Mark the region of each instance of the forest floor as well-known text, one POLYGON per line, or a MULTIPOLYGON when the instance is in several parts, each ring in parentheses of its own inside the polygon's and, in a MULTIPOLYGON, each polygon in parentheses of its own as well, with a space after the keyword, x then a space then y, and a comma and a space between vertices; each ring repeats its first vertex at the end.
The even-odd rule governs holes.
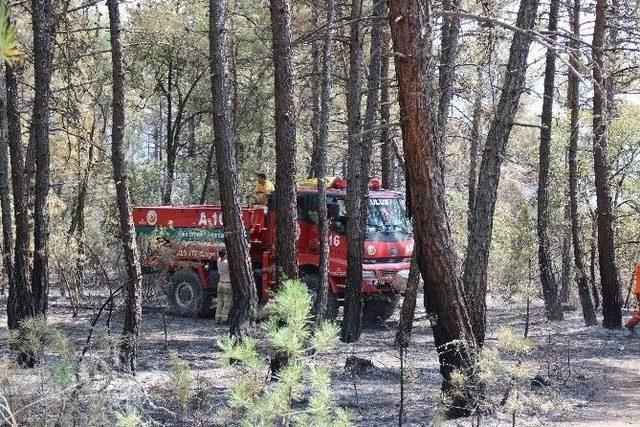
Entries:
MULTIPOLYGON (((535 300, 531 306, 529 336, 535 347, 521 359, 530 364, 550 384, 532 388, 529 376, 520 384, 522 412, 516 415, 516 425, 640 425, 640 332, 608 331, 599 326, 584 328, 579 310, 567 312, 565 321, 553 323, 545 321, 542 304, 535 300)), ((92 345, 83 363, 95 366, 85 378, 102 378, 101 384, 92 386, 93 394, 113 410, 133 405, 141 410, 156 425, 224 425, 231 422, 232 413, 226 406, 227 393, 234 380, 234 369, 221 367, 219 361, 221 353, 215 342, 228 331, 209 319, 190 319, 164 315, 160 309, 148 309, 143 315, 138 375, 134 378, 113 371, 115 353, 106 346, 92 345), (187 362, 193 374, 206 382, 208 405, 203 415, 175 414, 180 412, 171 391, 170 374, 174 355, 187 362)), ((356 425, 397 425, 400 406, 400 379, 404 382, 404 425, 427 425, 438 423, 440 376, 430 326, 419 300, 411 345, 406 352, 404 375, 401 375, 399 352, 393 346, 397 315, 383 325, 366 327, 359 342, 352 344, 339 344, 337 351, 321 358, 334 372, 331 388, 339 404, 349 410, 356 425), (355 375, 343 370, 348 356, 356 356, 372 360, 374 367, 355 375)), ((52 298, 47 322, 68 333, 74 345, 71 353, 78 355, 83 346, 99 300, 80 309, 76 317, 71 316, 68 301, 52 298)), ((497 346, 501 328, 509 327, 519 335, 524 331, 524 305, 498 300, 489 300, 487 347, 497 346)), ((38 387, 45 395, 52 386, 47 384, 41 366, 31 370, 13 368, 8 383, 0 381, 0 394, 15 394, 21 384, 32 394, 38 387)), ((6 331, 5 298, 0 296, 0 363, 10 360, 6 331)), ((481 420, 481 425, 513 425, 512 412, 498 404, 496 410, 481 420)), ((76 425, 81 417, 95 425, 108 424, 109 417, 97 412, 93 415, 59 416, 60 425, 76 425)), ((494 403, 500 401, 509 380, 497 377, 487 393, 494 403)), ((114 314, 110 329, 115 337, 121 329, 120 316, 114 314)), ((102 329, 95 331, 93 342, 104 340, 107 332, 102 329)), ((472 425, 471 419, 446 423, 453 425, 472 425)), ((94 406, 82 406, 74 411, 95 411, 94 406)), ((513 356, 506 364, 516 365, 513 356)))

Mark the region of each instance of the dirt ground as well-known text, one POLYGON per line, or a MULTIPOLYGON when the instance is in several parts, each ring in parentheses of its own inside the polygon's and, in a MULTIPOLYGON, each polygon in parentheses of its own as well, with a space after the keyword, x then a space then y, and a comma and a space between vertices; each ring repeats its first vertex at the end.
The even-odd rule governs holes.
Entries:
MULTIPOLYGON (((550 385, 532 389, 527 383, 523 392, 538 396, 548 403, 546 411, 524 407, 525 412, 516 416, 516 425, 640 425, 640 332, 608 331, 599 326, 587 328, 583 326, 580 311, 566 312, 566 321, 550 323, 545 320, 541 302, 532 302, 529 335, 536 346, 525 358, 550 385)), ((211 416, 202 425, 233 423, 226 405, 226 392, 234 380, 234 370, 220 366, 216 340, 226 333, 226 328, 209 319, 188 319, 164 315, 159 308, 148 308, 143 317, 138 373, 135 379, 121 375, 115 376, 99 390, 116 409, 132 402, 146 409, 157 425, 189 425, 188 420, 172 418, 169 410, 151 402, 150 396, 167 386, 170 368, 170 357, 175 354, 187 362, 195 375, 208 379, 211 416)), ((398 350, 393 348, 397 314, 383 325, 366 327, 359 342, 354 344, 340 344, 336 352, 322 358, 333 370, 332 390, 339 404, 350 411, 355 424, 365 426, 398 425, 400 405, 400 360, 398 350), (344 371, 345 359, 350 356, 357 356, 371 360, 375 367, 355 377, 344 371)), ((419 302, 411 347, 407 350, 404 374, 404 425, 429 425, 438 422, 440 377, 429 323, 419 302)), ((75 346, 74 355, 83 347, 99 298, 81 308, 77 317, 72 318, 67 300, 52 298, 48 321, 70 335, 75 346)), ((524 329, 524 309, 522 305, 499 300, 489 300, 487 346, 496 346, 499 329, 508 325, 520 334, 524 329)), ((0 297, 0 362, 10 360, 6 333, 5 298, 0 297)), ((513 425, 512 415, 498 405, 498 410, 482 419, 481 425, 513 425)), ((14 369, 11 381, 27 383, 37 377, 37 369, 31 370, 14 369)), ((105 363, 104 349, 89 349, 84 363, 105 363)), ((489 392, 492 401, 499 401, 507 385, 498 383, 489 392)), ((116 314, 111 324, 112 334, 117 335, 120 330, 120 317, 116 314)), ((464 420, 446 423, 453 425, 470 425, 478 420, 464 420)), ((105 325, 102 318, 97 325, 105 325)))

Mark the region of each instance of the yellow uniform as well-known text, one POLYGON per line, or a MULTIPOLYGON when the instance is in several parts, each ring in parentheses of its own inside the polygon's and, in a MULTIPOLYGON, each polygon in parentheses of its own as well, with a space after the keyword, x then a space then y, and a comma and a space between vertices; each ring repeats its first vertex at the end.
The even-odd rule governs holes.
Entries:
POLYGON ((226 259, 218 258, 217 263, 220 276, 217 289, 217 295, 216 320, 220 323, 226 322, 233 305, 233 295, 229 271, 228 260, 226 259))
POLYGON ((257 182, 254 188, 252 198, 252 203, 256 205, 262 205, 267 206, 268 196, 276 190, 272 182, 268 180, 265 180, 264 183, 257 182))

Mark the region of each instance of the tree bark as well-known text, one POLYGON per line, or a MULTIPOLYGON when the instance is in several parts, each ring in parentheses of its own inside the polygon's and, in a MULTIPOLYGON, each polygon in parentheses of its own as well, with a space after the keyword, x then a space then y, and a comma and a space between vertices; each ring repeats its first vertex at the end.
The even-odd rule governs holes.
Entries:
POLYGON ((276 229, 276 276, 278 280, 285 279, 296 279, 298 275, 297 244, 297 220, 296 175, 296 127, 295 104, 293 96, 294 84, 293 80, 291 35, 290 22, 290 0, 271 0, 271 22, 275 85, 275 124, 276 176, 275 194, 277 206, 276 229))
MULTIPOLYGON (((545 305, 545 312, 548 320, 563 320, 563 314, 558 294, 558 284, 553 270, 548 230, 549 222, 548 191, 550 170, 551 130, 553 115, 553 101, 556 67, 555 63, 556 53, 550 49, 547 49, 544 79, 544 89, 541 121, 538 187, 537 198, 538 204, 537 215, 538 257, 540 277, 545 305)), ((548 29, 548 38, 555 44, 557 37, 557 30, 559 6, 559 0, 551 0, 550 7, 548 29)))
POLYGON ((482 100, 484 83, 482 70, 479 66, 476 70, 477 74, 477 86, 475 92, 472 119, 472 125, 470 138, 469 157, 468 190, 467 213, 468 211, 467 224, 467 231, 470 237, 473 227, 473 213, 475 209, 475 203, 478 171, 477 166, 480 141, 480 132, 482 109, 482 100))
MULTIPOLYGON (((6 88, 4 70, 0 67, 1 74, 0 75, 0 202, 3 240, 2 241, 2 262, 7 278, 7 282, 8 288, 13 288, 13 221, 11 213, 9 174, 8 142, 7 135, 6 96, 6 88)), ((4 281, 0 286, 0 296, 5 294, 4 281)))
MULTIPOLYGON (((435 130, 441 154, 440 159, 444 159, 445 135, 451 101, 453 97, 453 87, 455 79, 455 63, 458 53, 458 43, 460 27, 459 18, 446 15, 443 19, 441 30, 441 42, 438 87, 439 96, 437 119, 435 130)), ((419 276, 416 256, 412 257, 406 292, 403 301, 400 320, 396 337, 396 344, 406 347, 409 343, 415 311, 416 304, 417 288, 419 284, 419 276)), ((459 5, 459 0, 444 0, 443 5, 443 10, 448 11, 456 10, 459 5)), ((440 164, 440 169, 444 179, 444 166, 440 164)))
POLYGON ((383 188, 391 189, 395 188, 393 168, 394 164, 393 157, 392 139, 391 139, 389 126, 390 122, 390 108, 391 104, 389 94, 390 79, 389 72, 389 64, 390 54, 389 50, 390 36, 388 30, 384 30, 382 35, 381 58, 381 78, 380 101, 380 123, 381 129, 380 134, 381 150, 380 154, 381 162, 381 183, 383 188))
POLYGON ((521 0, 516 25, 522 32, 514 32, 505 77, 495 115, 490 124, 479 172, 473 217, 473 225, 469 238, 463 269, 463 280, 467 293, 470 315, 475 338, 480 347, 484 341, 486 322, 486 305, 487 271, 496 200, 502 162, 521 94, 524 89, 527 61, 531 40, 528 33, 534 26, 539 0, 521 0))
POLYGON ((241 341, 255 316, 257 304, 257 294, 249 258, 249 253, 242 220, 239 199, 233 125, 233 118, 230 93, 230 80, 228 66, 228 35, 225 27, 227 16, 227 0, 210 0, 210 25, 209 29, 211 82, 215 149, 217 172, 224 225, 225 243, 228 255, 234 303, 229 318, 230 333, 241 341))
MULTIPOLYGON (((311 158, 307 170, 307 178, 319 177, 318 165, 321 148, 320 134, 321 120, 321 108, 320 103, 322 80, 321 50, 318 39, 314 38, 311 49, 312 74, 311 79, 311 113, 312 111, 311 126, 312 137, 311 158)), ((319 22, 319 10, 320 2, 313 5, 312 18, 314 24, 319 22)))
POLYGON ((320 326, 324 320, 326 312, 329 288, 328 277, 329 250, 328 239, 328 227, 325 178, 326 174, 328 147, 329 125, 331 102, 331 86, 332 54, 334 14, 334 0, 326 0, 326 30, 322 55, 322 69, 320 99, 320 107, 318 135, 318 145, 319 149, 317 161, 318 193, 318 225, 319 231, 318 235, 319 243, 319 288, 314 309, 315 315, 314 321, 316 328, 320 326))
POLYGON ((604 65, 604 47, 606 27, 606 16, 607 0, 597 0, 592 47, 594 89, 593 104, 593 151, 597 209, 598 255, 602 294, 603 326, 610 329, 616 329, 621 327, 622 317, 621 309, 622 305, 621 291, 616 268, 612 209, 609 182, 609 170, 607 158, 607 121, 608 114, 606 84, 604 65))
MULTIPOLYGON (((432 131, 436 116, 430 103, 431 95, 429 89, 430 35, 430 27, 427 3, 416 0, 390 0, 389 5, 389 17, 394 48, 396 73, 398 77, 402 131, 407 173, 407 187, 418 191, 410 191, 418 263, 425 285, 426 310, 436 319, 432 324, 434 339, 439 354, 440 370, 443 377, 442 389, 446 394, 452 387, 450 380, 453 372, 458 370, 468 377, 467 386, 473 386, 472 372, 475 361, 476 347, 470 322, 467 314, 463 287, 458 272, 455 253, 452 242, 445 197, 443 177, 440 169, 442 152, 437 138, 432 131)), ((475 405, 474 398, 466 386, 462 393, 454 395, 448 411, 449 416, 469 415, 475 405)))
POLYGON ((561 303, 569 303, 571 296, 571 286, 573 274, 572 240, 570 223, 571 219, 571 211, 570 202, 564 204, 564 215, 562 228, 563 236, 562 246, 561 273, 559 282, 560 286, 559 295, 561 303))
POLYGON ((36 171, 35 176, 34 229, 34 256, 32 278, 32 289, 36 313, 45 314, 47 310, 49 283, 48 274, 49 242, 49 213, 48 198, 50 182, 49 108, 50 88, 55 32, 55 22, 51 0, 32 0, 34 60, 34 96, 32 118, 32 130, 34 141, 36 171))
MULTIPOLYGON (((574 262, 577 271, 578 291, 585 325, 590 326, 595 325, 597 321, 589 287, 589 281, 584 263, 579 221, 577 185, 578 167, 579 117, 580 112, 579 95, 579 75, 575 72, 570 70, 568 79, 567 98, 570 110, 570 131, 568 155, 569 159, 569 178, 570 215, 574 262)), ((572 5, 569 6, 570 24, 573 37, 570 42, 571 57, 570 63, 574 71, 579 69, 580 31, 580 15, 581 11, 580 0, 573 0, 572 5)))
POLYGON ((129 179, 126 166, 124 133, 125 127, 125 116, 124 67, 121 40, 121 25, 118 0, 107 0, 109 20, 111 51, 113 91, 112 108, 112 136, 111 155, 116 191, 121 236, 125 258, 127 275, 123 338, 120 349, 120 363, 123 370, 135 373, 138 349, 138 340, 142 311, 142 278, 140 262, 138 257, 129 188, 129 179))
POLYGON ((347 342, 353 342, 358 340, 361 332, 362 314, 362 256, 364 244, 364 231, 361 227, 363 214, 361 189, 361 183, 365 178, 361 176, 362 172, 363 146, 362 148, 361 101, 362 69, 363 55, 362 0, 351 0, 351 17, 349 47, 349 74, 347 94, 348 158, 347 172, 348 184, 346 191, 347 225, 347 273, 345 293, 344 312, 342 327, 342 341, 347 342))
POLYGON ((8 329, 17 329, 23 320, 34 315, 35 311, 32 291, 28 281, 29 222, 28 215, 27 185, 24 161, 24 155, 21 137, 21 130, 18 103, 18 85, 14 67, 6 64, 5 73, 6 78, 7 104, 6 110, 7 118, 7 134, 10 152, 15 228, 14 273, 14 286, 9 288, 7 304, 8 329))

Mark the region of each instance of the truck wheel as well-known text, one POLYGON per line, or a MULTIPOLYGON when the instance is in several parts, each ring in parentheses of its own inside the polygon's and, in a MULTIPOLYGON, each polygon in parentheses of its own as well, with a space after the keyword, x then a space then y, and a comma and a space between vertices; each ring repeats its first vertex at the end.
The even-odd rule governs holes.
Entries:
POLYGON ((369 297, 365 297, 363 308, 363 321, 371 323, 381 323, 389 319, 394 313, 399 301, 399 295, 395 293, 391 294, 385 294, 369 297))
MULTIPOLYGON (((330 289, 328 289, 327 302, 327 306, 325 318, 328 320, 334 320, 338 317, 339 303, 337 297, 330 289)), ((312 297, 312 304, 315 304, 315 302, 319 288, 319 278, 316 274, 310 273, 302 276, 300 280, 307 285, 308 290, 312 297)))
POLYGON ((205 293, 201 285, 199 276, 194 271, 187 269, 182 269, 175 272, 171 275, 171 281, 168 292, 168 298, 173 312, 179 316, 188 317, 193 317, 201 315, 201 311, 204 305, 205 293))

